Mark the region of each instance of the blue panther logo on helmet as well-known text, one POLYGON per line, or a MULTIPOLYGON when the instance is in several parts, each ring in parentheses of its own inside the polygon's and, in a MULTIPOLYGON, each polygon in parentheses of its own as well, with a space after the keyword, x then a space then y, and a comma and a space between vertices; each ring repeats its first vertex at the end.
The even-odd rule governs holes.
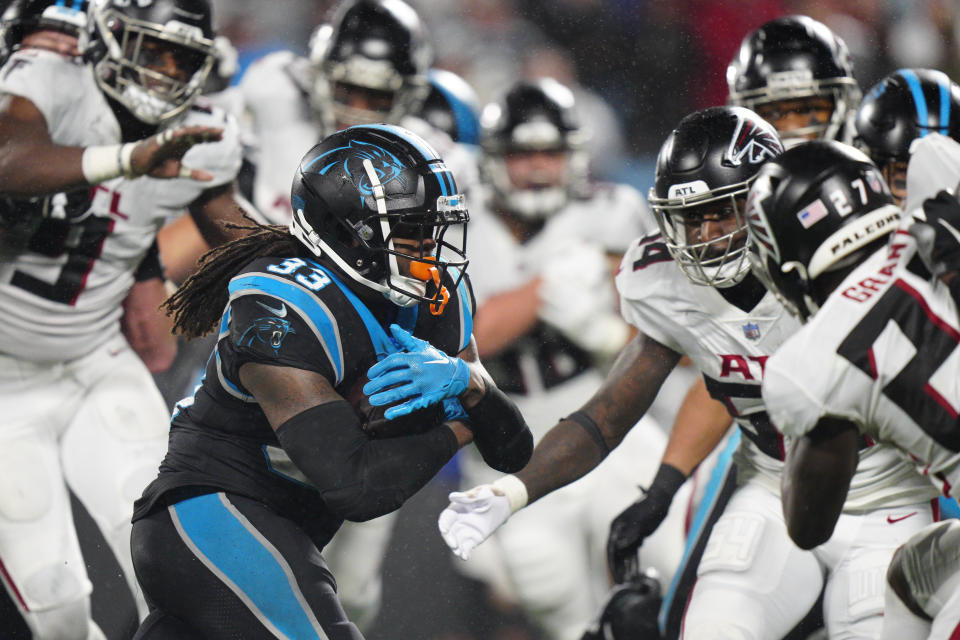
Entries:
POLYGON ((289 321, 276 317, 262 317, 254 320, 251 324, 241 335, 238 341, 239 346, 252 347, 257 342, 268 346, 273 349, 275 355, 278 355, 279 349, 287 335, 296 333, 289 321))
MULTIPOLYGON (((363 166, 364 160, 369 160, 373 166, 381 185, 385 185, 395 180, 401 180, 401 185, 405 186, 405 181, 401 174, 406 168, 400 160, 393 154, 374 144, 353 140, 346 146, 333 149, 315 159, 314 162, 318 162, 338 152, 347 151, 346 157, 338 156, 336 160, 329 162, 316 172, 323 176, 333 167, 342 162, 345 173, 352 178, 359 175, 360 179, 357 184, 357 189, 365 196, 373 194, 373 186, 363 166)), ((308 165, 304 170, 310 169, 308 165)))

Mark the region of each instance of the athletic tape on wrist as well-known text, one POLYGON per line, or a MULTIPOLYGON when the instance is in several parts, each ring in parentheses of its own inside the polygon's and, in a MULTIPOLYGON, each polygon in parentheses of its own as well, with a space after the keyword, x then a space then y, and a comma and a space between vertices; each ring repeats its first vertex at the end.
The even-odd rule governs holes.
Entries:
POLYGON ((134 177, 134 172, 132 166, 132 154, 136 143, 126 143, 121 146, 119 154, 120 158, 121 167, 124 175, 128 177, 134 177))
POLYGON ((512 514, 527 505, 528 500, 528 496, 526 487, 522 481, 514 475, 506 475, 498 479, 490 485, 494 493, 506 497, 512 514))
POLYGON ((105 145, 101 146, 90 146, 85 148, 82 155, 82 172, 86 181, 90 184, 98 184, 104 181, 124 175, 124 170, 122 158, 123 152, 123 145, 105 145))
POLYGON ((134 177, 131 160, 134 147, 136 143, 127 143, 120 145, 89 146, 85 148, 82 155, 82 170, 84 177, 89 184, 97 184, 121 176, 134 177))

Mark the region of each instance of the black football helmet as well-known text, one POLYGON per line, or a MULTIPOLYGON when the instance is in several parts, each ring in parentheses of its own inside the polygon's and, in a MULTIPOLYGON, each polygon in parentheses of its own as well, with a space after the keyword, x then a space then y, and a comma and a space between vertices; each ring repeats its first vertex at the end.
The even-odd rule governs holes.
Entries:
POLYGON ((483 154, 481 165, 486 181, 491 185, 494 204, 501 210, 526 220, 540 220, 556 212, 566 204, 571 194, 582 188, 587 179, 588 159, 584 146, 586 135, 577 112, 573 92, 568 88, 550 77, 534 80, 522 80, 514 84, 498 101, 488 104, 481 113, 481 143, 483 154), (507 169, 506 156, 536 151, 559 151, 567 154, 566 172, 560 184, 545 182, 534 187, 517 188, 507 169))
POLYGON ((727 79, 729 90, 728 103, 747 107, 761 113, 759 105, 815 97, 832 99, 833 107, 828 122, 778 132, 787 145, 811 138, 848 140, 852 135, 852 119, 861 94, 853 74, 853 67, 846 44, 825 25, 807 16, 794 15, 778 18, 766 23, 745 37, 737 54, 728 66, 727 79))
POLYGON ((879 171, 866 155, 854 147, 833 141, 813 141, 791 149, 762 167, 748 195, 747 216, 752 247, 751 260, 756 275, 795 316, 805 319, 817 311, 829 292, 812 286, 817 277, 852 266, 864 257, 863 249, 897 229, 901 213, 879 171))
POLYGON ((401 0, 354 0, 343 4, 334 16, 329 31, 318 29, 311 41, 311 60, 314 66, 314 81, 310 97, 314 108, 322 117, 323 124, 330 132, 337 126, 347 126, 380 122, 397 123, 404 116, 416 113, 429 90, 426 73, 432 61, 432 53, 422 21, 414 9, 401 0), (351 96, 358 93, 368 97, 366 106, 351 105, 351 96))
POLYGON ((473 145, 478 145, 480 141, 479 100, 476 93, 468 83, 455 73, 440 69, 430 69, 427 75, 430 86, 430 90, 422 106, 418 116, 436 128, 446 133, 456 142, 473 145))
POLYGON ((431 288, 424 280, 403 276, 398 270, 398 258, 421 264, 422 269, 433 269, 433 282, 439 283, 447 271, 458 283, 468 263, 461 248, 466 246, 466 223, 469 217, 463 195, 459 193, 452 174, 429 144, 411 132, 393 125, 362 125, 348 128, 332 134, 310 150, 303 158, 293 181, 291 200, 294 212, 289 229, 315 256, 328 258, 351 279, 384 295, 398 306, 410 306, 421 301, 440 303, 441 286, 431 288), (433 255, 403 253, 395 247, 394 240, 399 237, 422 241, 432 239, 437 246, 433 255), (445 235, 451 224, 463 234, 455 243, 446 242, 445 235))
POLYGON ((761 165, 784 151, 775 129, 753 112, 742 107, 722 106, 698 111, 683 118, 661 147, 657 161, 654 186, 650 191, 648 200, 656 216, 669 252, 692 283, 726 288, 740 282, 750 269, 747 253, 746 223, 738 200, 744 199, 761 165), (705 216, 710 214, 726 219, 731 216, 735 222, 724 235, 701 241, 698 234, 705 216))
POLYGON ((87 20, 86 12, 88 0, 12 0, 4 10, 0 19, 0 64, 4 63, 11 53, 17 49, 26 33, 38 29, 52 29, 78 36, 86 28, 87 20))
POLYGON ((85 56, 93 62, 97 83, 105 94, 125 107, 135 117, 148 125, 165 123, 182 114, 192 103, 203 88, 216 56, 210 3, 205 0, 93 0, 89 9, 85 56), (162 65, 169 67, 165 57, 169 55, 174 61, 179 78, 157 70, 162 65))
POLYGON ((960 87, 942 72, 928 69, 902 69, 886 76, 866 93, 856 113, 856 145, 868 154, 882 171, 898 202, 905 196, 905 174, 912 141, 934 131, 960 141, 960 87))
POLYGON ((623 584, 617 584, 610 591, 597 619, 593 621, 580 640, 660 640, 661 636, 658 626, 658 616, 662 603, 660 580, 653 575, 642 574, 623 584))

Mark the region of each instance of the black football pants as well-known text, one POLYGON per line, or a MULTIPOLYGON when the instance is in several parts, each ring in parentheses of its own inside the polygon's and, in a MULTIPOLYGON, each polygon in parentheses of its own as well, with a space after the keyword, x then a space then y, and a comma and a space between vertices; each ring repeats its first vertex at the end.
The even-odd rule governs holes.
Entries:
POLYGON ((348 621, 336 596, 335 583, 315 544, 300 528, 257 501, 232 494, 218 493, 189 498, 134 522, 131 541, 135 573, 152 611, 135 636, 135 640, 274 640, 277 636, 298 640, 364 640, 358 629, 348 621))

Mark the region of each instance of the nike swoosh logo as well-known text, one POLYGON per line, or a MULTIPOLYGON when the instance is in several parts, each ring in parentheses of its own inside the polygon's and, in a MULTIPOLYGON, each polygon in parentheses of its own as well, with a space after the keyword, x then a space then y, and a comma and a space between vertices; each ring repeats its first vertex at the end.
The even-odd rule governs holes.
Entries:
POLYGON ((425 361, 424 364, 444 364, 448 362, 448 360, 446 359, 436 359, 438 360, 425 361))
POLYGON ((264 303, 257 300, 257 304, 279 317, 282 318, 287 315, 287 309, 284 303, 281 304, 279 309, 271 307, 264 303))
POLYGON ((910 517, 917 514, 917 512, 911 512, 911 513, 901 517, 894 518, 888 514, 887 519, 888 524, 894 524, 910 517))

